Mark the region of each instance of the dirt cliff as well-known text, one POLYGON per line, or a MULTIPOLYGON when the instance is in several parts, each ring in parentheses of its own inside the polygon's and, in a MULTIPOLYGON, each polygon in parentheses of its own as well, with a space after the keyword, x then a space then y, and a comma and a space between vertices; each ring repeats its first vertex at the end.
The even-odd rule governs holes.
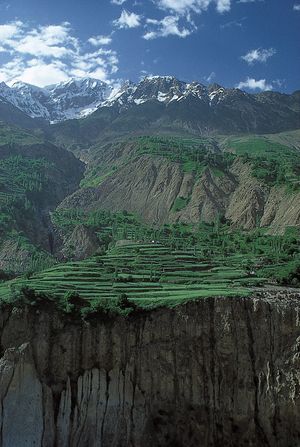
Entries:
POLYGON ((94 447, 223 446, 298 447, 300 443, 300 294, 286 291, 262 294, 251 298, 214 298, 204 299, 171 309, 160 309, 124 319, 120 317, 84 322, 59 313, 52 308, 3 309, 0 319, 1 339, 0 381, 0 447, 35 447, 94 447))
POLYGON ((239 227, 248 230, 253 229, 258 226, 269 227, 272 233, 282 234, 287 226, 300 226, 300 192, 289 192, 285 186, 268 186, 254 177, 251 165, 237 158, 230 171, 217 175, 209 168, 205 169, 200 177, 191 172, 184 172, 179 163, 173 162, 162 157, 154 157, 143 155, 119 167, 102 181, 98 186, 82 188, 67 198, 60 204, 59 208, 79 208, 87 210, 106 209, 113 211, 125 210, 142 217, 144 221, 153 224, 161 224, 172 222, 197 223, 201 221, 212 222, 221 216, 225 216, 231 223, 233 227, 239 227), (185 205, 178 210, 174 206, 177 200, 185 199, 185 205))

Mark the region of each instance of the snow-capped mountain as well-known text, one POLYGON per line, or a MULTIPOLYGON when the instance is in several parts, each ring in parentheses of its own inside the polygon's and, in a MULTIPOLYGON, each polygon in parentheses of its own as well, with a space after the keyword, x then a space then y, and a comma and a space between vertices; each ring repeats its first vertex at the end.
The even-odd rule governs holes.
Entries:
POLYGON ((83 117, 91 113, 97 109, 109 95, 111 88, 105 83, 95 79, 86 78, 79 80, 72 79, 66 82, 61 83, 42 88, 21 82, 18 82, 9 87, 4 83, 0 83, 0 97, 2 97, 34 119, 35 118, 43 118, 51 122, 56 122, 70 119, 83 117))
POLYGON ((50 97, 50 113, 52 121, 61 121, 67 119, 80 118, 88 115, 94 112, 105 100, 109 95, 111 91, 111 87, 107 84, 99 80, 89 78, 85 78, 80 80, 76 80, 72 79, 66 82, 55 85, 49 86, 45 88, 50 97))
POLYGON ((100 108, 112 108, 118 112, 123 112, 145 103, 151 102, 173 109, 177 103, 181 111, 176 112, 181 118, 192 108, 197 115, 201 114, 203 122, 210 116, 211 121, 220 115, 223 122, 227 115, 239 120, 245 120, 248 114, 255 122, 262 113, 266 117, 270 111, 271 105, 274 113, 280 109, 282 116, 294 114, 296 94, 288 95, 272 92, 266 92, 258 94, 249 94, 238 89, 228 89, 216 84, 206 86, 197 82, 186 83, 171 76, 148 76, 136 84, 129 81, 113 86, 99 80, 88 78, 77 80, 73 79, 59 84, 41 88, 20 82, 15 83, 10 88, 4 83, 0 83, 0 97, 18 108, 32 118, 42 118, 53 123, 71 119, 78 119, 89 115, 100 108))
POLYGON ((139 105, 149 101, 156 101, 166 104, 176 101, 181 101, 189 97, 197 98, 207 104, 216 105, 226 94, 226 90, 217 85, 207 87, 197 82, 189 83, 182 82, 171 76, 152 76, 145 78, 136 84, 127 81, 117 87, 113 87, 104 82, 95 79, 87 78, 78 80, 72 79, 66 82, 42 88, 21 82, 14 83, 10 88, 4 83, 0 83, 0 96, 33 118, 43 118, 53 123, 70 119, 76 119, 84 117, 92 113, 99 108, 117 106, 123 110, 133 105, 139 105))
POLYGON ((110 106, 118 104, 124 108, 134 104, 137 105, 150 101, 157 101, 166 104, 176 101, 178 102, 192 97, 211 105, 221 101, 226 95, 226 90, 222 87, 216 84, 211 85, 207 87, 197 82, 188 83, 180 81, 173 77, 169 76, 153 76, 145 78, 137 84, 127 81, 115 94, 111 94, 109 98, 104 102, 103 106, 110 106))
POLYGON ((21 82, 17 82, 10 88, 4 85, 3 88, 3 93, 0 85, 0 95, 4 97, 15 106, 33 118, 44 118, 50 121, 51 117, 48 109, 49 99, 49 93, 44 89, 28 84, 21 82))

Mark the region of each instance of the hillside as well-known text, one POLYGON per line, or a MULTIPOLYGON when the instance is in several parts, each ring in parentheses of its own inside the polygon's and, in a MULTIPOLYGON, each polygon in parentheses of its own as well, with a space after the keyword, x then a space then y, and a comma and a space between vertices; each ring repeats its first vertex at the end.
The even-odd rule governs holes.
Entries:
MULTIPOLYGON (((85 261, 64 263, 27 277, 0 284, 0 297, 3 302, 8 303, 28 302, 32 305, 44 298, 55 304, 67 313, 78 305, 82 317, 96 313, 127 315, 137 309, 152 309, 157 307, 181 304, 196 298, 214 296, 247 296, 254 290, 271 287, 275 284, 300 286, 300 248, 297 242, 299 233, 295 230, 291 230, 284 236, 273 237, 258 231, 244 234, 240 232, 230 232, 226 225, 202 225, 194 232, 186 226, 175 226, 165 227, 160 230, 152 230, 141 226, 130 216, 124 215, 122 224, 114 219, 115 230, 101 224, 105 219, 99 219, 98 227, 95 218, 85 224, 98 233, 99 240, 97 253, 85 261), (107 251, 100 253, 100 242, 104 235, 109 236, 112 231, 120 233, 113 236, 119 241, 107 251), (123 235, 127 240, 120 239, 123 235)), ((71 223, 69 215, 60 215, 60 223, 65 226, 71 223)))
POLYGON ((5 123, 9 125, 18 126, 22 128, 29 129, 33 130, 43 126, 45 124, 39 120, 35 120, 9 102, 9 101, 3 99, 0 94, 0 122, 5 123))
POLYGON ((153 225, 161 225, 165 223, 177 223, 195 224, 201 221, 210 223, 219 218, 225 218, 235 228, 253 229, 258 226, 274 233, 282 233, 287 226, 299 226, 300 222, 300 169, 299 132, 293 132, 279 135, 208 138, 156 137, 133 137, 91 147, 87 153, 83 153, 87 163, 87 170, 80 189, 61 203, 59 209, 74 209, 89 210, 106 209, 114 212, 124 210, 142 217, 143 221, 153 225))
POLYGON ((1 157, 1 236, 0 269, 20 272, 49 266, 58 260, 83 259, 95 253, 101 246, 104 251, 115 238, 112 234, 101 234, 101 227, 110 226, 114 220, 122 226, 122 213, 126 212, 135 216, 137 227, 158 228, 165 224, 197 226, 201 222, 211 224, 224 221, 232 231, 261 229, 267 233, 284 235, 286 228, 300 226, 299 198, 300 140, 299 131, 257 136, 180 137, 176 136, 138 136, 111 138, 90 146, 88 150, 79 150, 80 158, 85 160, 85 167, 71 153, 48 142, 41 132, 27 130, 2 124, 0 129, 1 157), (87 225, 88 220, 96 219, 97 225, 87 225), (100 212, 111 212, 111 217, 100 212))
POLYGON ((47 260, 53 251, 52 225, 49 216, 49 211, 55 208, 63 199, 77 188, 83 173, 83 165, 71 153, 18 128, 0 124, 0 201, 1 205, 0 222, 0 269, 15 271, 29 270, 35 266, 35 262, 47 260))

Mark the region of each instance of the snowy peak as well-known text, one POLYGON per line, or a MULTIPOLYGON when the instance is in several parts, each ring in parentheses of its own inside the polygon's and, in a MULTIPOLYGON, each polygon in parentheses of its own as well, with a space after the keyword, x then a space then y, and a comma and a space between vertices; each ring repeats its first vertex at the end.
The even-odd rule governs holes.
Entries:
POLYGON ((57 122, 69 119, 75 119, 84 117, 103 107, 117 107, 121 111, 125 109, 151 101, 155 101, 167 106, 172 103, 187 100, 200 101, 204 106, 216 107, 223 101, 227 100, 230 95, 236 94, 235 89, 228 90, 216 84, 206 86, 197 82, 187 83, 179 80, 172 76, 147 76, 136 84, 128 81, 113 87, 102 81, 90 78, 76 79, 71 79, 65 82, 41 88, 20 82, 15 83, 10 89, 5 83, 0 84, 0 96, 7 100, 30 116, 36 118, 43 118, 51 122, 57 122))
POLYGON ((22 82, 16 82, 10 88, 4 83, 0 83, 0 96, 8 101, 33 118, 43 118, 52 122, 62 121, 67 119, 80 118, 89 114, 96 110, 103 102, 109 94, 111 90, 107 84, 99 80, 88 78, 78 80, 72 79, 66 82, 61 83, 43 88, 41 88, 22 82))
POLYGON ((41 118, 50 119, 50 115, 46 107, 47 97, 48 96, 44 89, 21 82, 15 82, 11 88, 3 83, 0 86, 0 95, 4 98, 9 102, 33 118, 41 118))
POLYGON ((55 85, 50 85, 44 89, 49 92, 55 97, 62 95, 76 96, 80 95, 84 96, 85 95, 90 95, 99 93, 103 94, 107 87, 107 84, 99 80, 94 79, 90 78, 84 78, 79 80, 75 79, 71 79, 65 82, 60 83, 55 85))
POLYGON ((117 104, 125 108, 135 105, 142 104, 149 101, 157 101, 167 105, 173 102, 178 102, 190 98, 200 100, 206 104, 210 102, 209 92, 206 86, 197 82, 187 83, 170 76, 152 76, 143 78, 138 84, 128 83, 122 86, 115 94, 110 96, 104 105, 108 106, 112 106, 117 104))
POLYGON ((4 83, 0 83, 0 97, 14 105, 33 118, 43 118, 53 123, 70 119, 76 119, 84 117, 103 107, 115 107, 120 111, 149 102, 156 102, 167 107, 177 103, 188 101, 188 104, 193 103, 207 110, 214 109, 239 102, 266 102, 269 97, 265 100, 261 96, 248 94, 238 89, 227 89, 217 84, 213 84, 206 86, 196 81, 188 83, 177 79, 172 76, 147 76, 137 83, 127 81, 120 84, 111 85, 99 80, 90 78, 75 79, 41 88, 21 82, 14 83, 10 88, 4 83))
POLYGON ((139 105, 152 100, 167 105, 174 102, 192 98, 212 105, 222 100, 225 89, 219 86, 214 91, 197 82, 187 83, 179 80, 172 76, 151 76, 143 78, 138 84, 127 81, 113 87, 102 81, 90 78, 76 79, 71 79, 65 82, 41 88, 18 81, 9 88, 5 83, 0 84, 0 96, 14 105, 33 118, 43 118, 51 122, 56 122, 84 117, 94 112, 99 108, 116 106, 122 110, 135 105, 139 105))
POLYGON ((17 91, 21 94, 32 93, 43 94, 47 94, 45 89, 26 83, 20 81, 16 81, 12 86, 11 89, 17 91))
POLYGON ((88 78, 78 80, 72 79, 66 82, 47 87, 46 89, 50 97, 50 101, 52 121, 61 121, 66 119, 81 118, 95 111, 103 102, 107 97, 110 91, 109 85, 99 80, 88 78))

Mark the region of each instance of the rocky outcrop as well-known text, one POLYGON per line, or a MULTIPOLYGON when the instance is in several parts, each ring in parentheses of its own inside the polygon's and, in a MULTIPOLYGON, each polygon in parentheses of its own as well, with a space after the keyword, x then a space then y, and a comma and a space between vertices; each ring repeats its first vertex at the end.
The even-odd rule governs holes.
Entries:
POLYGON ((110 176, 101 183, 98 187, 79 190, 62 202, 60 208, 77 207, 87 209, 93 209, 102 208, 116 211, 125 209, 129 212, 143 216, 144 220, 151 222, 161 223, 167 221, 170 210, 177 195, 180 189, 183 177, 179 164, 170 162, 162 157, 155 158, 146 155, 133 160, 130 164, 126 164, 117 171, 116 174, 110 176))
POLYGON ((230 198, 237 185, 237 181, 232 175, 225 175, 221 177, 215 177, 209 168, 207 168, 199 179, 194 179, 194 183, 191 189, 190 196, 178 194, 178 197, 185 197, 189 199, 186 207, 177 212, 171 211, 168 219, 173 222, 196 223, 201 221, 208 222, 213 222, 220 217, 224 215, 230 202, 230 198))
POLYGON ((30 258, 32 255, 29 250, 23 247, 20 247, 17 241, 7 239, 1 244, 0 242, 0 270, 7 271, 11 271, 19 273, 24 273, 28 268, 30 262, 30 258))
MULTIPOLYGON (((265 204, 267 200, 269 189, 266 185, 261 184, 253 175, 251 165, 238 160, 233 164, 232 173, 238 179, 237 186, 231 196, 225 215, 227 219, 232 222, 233 226, 237 227, 241 227, 245 229, 250 230, 260 225, 260 223, 265 211, 265 204)), ((278 203, 274 214, 276 214, 281 203, 278 203)), ((284 220, 282 223, 284 227, 284 220)))
POLYGON ((261 222, 261 226, 270 227, 270 231, 277 234, 283 233, 285 227, 294 226, 300 226, 300 192, 292 194, 293 193, 288 193, 284 187, 280 188, 272 188, 268 197, 261 222))
POLYGON ((300 293, 285 292, 268 293, 250 298, 213 298, 203 299, 170 309, 160 309, 147 313, 141 313, 127 318, 97 319, 86 322, 60 314, 54 308, 4 309, 1 315, 0 406, 0 447, 22 447, 26 446, 47 447, 99 447, 218 446, 298 447, 300 443, 300 293))
POLYGON ((100 246, 99 241, 95 233, 89 228, 84 225, 77 225, 74 229, 69 237, 65 241, 61 253, 66 259, 81 260, 93 255, 96 253, 100 246))
MULTIPOLYGON (((233 227, 251 230, 258 226, 265 227, 270 227, 270 231, 277 234, 284 233, 286 226, 300 226, 300 192, 290 192, 284 187, 271 187, 261 182, 253 176, 252 166, 237 159, 233 164, 230 171, 215 174, 213 169, 206 168, 200 177, 192 172, 184 172, 181 165, 162 157, 152 157, 148 155, 137 156, 131 161, 118 166, 116 170, 111 172, 98 186, 80 189, 60 203, 60 208, 81 208, 85 210, 106 209, 113 211, 125 210, 131 213, 141 216, 143 220, 151 224, 162 224, 172 222, 197 223, 202 221, 210 223, 223 215, 230 221, 233 227), (174 205, 179 197, 186 199, 186 205, 179 210, 174 209, 174 205)), ((125 155, 116 155, 118 162, 125 155)), ((103 160, 107 161, 102 154, 103 160)))

